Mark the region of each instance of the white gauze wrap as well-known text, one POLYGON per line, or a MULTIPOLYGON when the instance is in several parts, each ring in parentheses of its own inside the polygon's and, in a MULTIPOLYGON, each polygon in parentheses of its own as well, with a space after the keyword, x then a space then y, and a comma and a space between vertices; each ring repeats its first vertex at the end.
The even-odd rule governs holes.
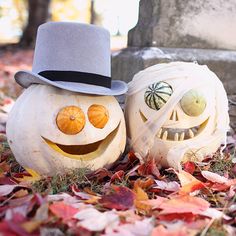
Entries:
POLYGON ((227 96, 223 85, 217 76, 211 71, 210 71, 206 65, 199 65, 195 63, 179 62, 171 62, 173 63, 155 65, 137 73, 129 84, 128 97, 133 95, 148 87, 150 84, 162 81, 167 82, 172 79, 181 78, 183 82, 179 84, 163 108, 163 112, 156 115, 150 118, 144 123, 141 126, 137 127, 139 131, 137 136, 131 138, 131 145, 137 153, 144 157, 147 156, 154 144, 155 136, 157 132, 163 125, 167 118, 167 116, 181 99, 186 92, 199 86, 205 86, 209 88, 209 92, 214 92, 215 104, 215 119, 216 127, 212 134, 205 137, 200 140, 189 142, 186 144, 180 143, 169 150, 167 156, 167 161, 173 168, 180 169, 180 163, 185 153, 190 149, 200 149, 215 141, 225 145, 226 141, 226 133, 229 128, 228 103, 227 96))

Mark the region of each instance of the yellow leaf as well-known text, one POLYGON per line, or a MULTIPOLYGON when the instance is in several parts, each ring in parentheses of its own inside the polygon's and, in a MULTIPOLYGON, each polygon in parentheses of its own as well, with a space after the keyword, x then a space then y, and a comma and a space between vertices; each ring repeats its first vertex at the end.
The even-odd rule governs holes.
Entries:
POLYGON ((41 221, 37 221, 33 220, 35 221, 28 221, 21 224, 21 226, 26 232, 31 233, 35 231, 37 229, 38 229, 41 224, 41 221))
POLYGON ((37 172, 32 169, 28 168, 23 168, 32 176, 24 176, 21 178, 14 178, 21 182, 33 182, 37 181, 41 179, 41 177, 37 172))
POLYGON ((143 189, 138 186, 136 186, 134 190, 136 194, 136 199, 135 197, 134 204, 135 206, 138 211, 143 213, 147 213, 151 210, 151 206, 147 204, 144 203, 146 202, 142 202, 149 199, 147 194, 143 189))
POLYGON ((91 204, 97 204, 99 199, 101 198, 97 196, 91 196, 93 197, 89 199, 84 201, 84 203, 91 204))
POLYGON ((136 187, 134 190, 136 194, 136 200, 139 201, 148 200, 148 196, 146 192, 141 188, 140 187, 136 187))

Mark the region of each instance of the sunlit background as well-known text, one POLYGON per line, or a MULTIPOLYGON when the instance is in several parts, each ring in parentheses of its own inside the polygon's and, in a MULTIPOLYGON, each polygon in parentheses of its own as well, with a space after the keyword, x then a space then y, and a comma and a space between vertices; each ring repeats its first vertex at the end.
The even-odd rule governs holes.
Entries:
MULTIPOLYGON (((50 20, 55 21, 73 21, 85 23, 93 23, 104 27, 109 30, 112 37, 111 46, 113 50, 125 47, 127 42, 127 34, 130 29, 134 27, 137 22, 138 16, 138 8, 139 0, 52 0, 50 6, 50 20)), ((17 43, 22 33, 22 31, 27 21, 27 0, 0 0, 0 44, 9 43, 17 43)))

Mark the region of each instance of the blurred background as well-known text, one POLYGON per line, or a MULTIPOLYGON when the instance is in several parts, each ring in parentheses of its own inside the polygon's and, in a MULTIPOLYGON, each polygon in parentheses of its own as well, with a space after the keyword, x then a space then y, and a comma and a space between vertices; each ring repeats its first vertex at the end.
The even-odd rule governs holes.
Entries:
POLYGON ((94 24, 104 27, 110 31, 111 36, 111 50, 114 51, 126 47, 127 43, 127 32, 136 25, 138 18, 138 12, 139 0, 53 0, 0 0, 0 91, 2 91, 1 97, 5 95, 13 97, 17 97, 21 91, 20 87, 15 84, 13 80, 13 76, 15 72, 22 69, 31 70, 33 51, 37 29, 39 25, 47 21, 71 21, 94 24))
POLYGON ((128 30, 136 25, 138 17, 138 8, 139 0, 61 0, 0 0, 0 44, 2 45, 10 43, 19 43, 24 47, 28 47, 33 46, 34 42, 35 32, 38 26, 44 22, 49 20, 54 21, 72 21, 95 24, 102 26, 109 30, 112 36, 112 50, 126 46, 128 30))

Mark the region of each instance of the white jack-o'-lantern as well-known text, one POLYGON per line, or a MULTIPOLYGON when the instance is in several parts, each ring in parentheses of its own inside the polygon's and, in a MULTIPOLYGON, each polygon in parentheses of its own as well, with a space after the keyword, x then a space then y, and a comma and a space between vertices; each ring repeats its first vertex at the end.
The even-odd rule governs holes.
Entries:
POLYGON ((10 146, 17 160, 22 166, 33 170, 41 174, 51 175, 72 168, 87 167, 94 170, 114 162, 121 155, 124 150, 126 139, 126 131, 123 113, 116 99, 112 96, 107 96, 89 95, 71 92, 47 85, 41 85, 31 85, 18 99, 9 115, 7 126, 7 135, 10 146))
POLYGON ((125 113, 129 139, 134 151, 138 153, 143 157, 150 156, 156 158, 160 166, 167 167, 181 168, 181 163, 188 160, 201 161, 206 155, 210 155, 218 149, 220 145, 225 143, 227 130, 229 125, 228 107, 228 103, 226 94, 222 84, 216 75, 205 66, 200 65, 193 63, 174 62, 167 64, 161 64, 152 66, 136 74, 133 79, 129 84, 129 90, 126 102, 125 113))

